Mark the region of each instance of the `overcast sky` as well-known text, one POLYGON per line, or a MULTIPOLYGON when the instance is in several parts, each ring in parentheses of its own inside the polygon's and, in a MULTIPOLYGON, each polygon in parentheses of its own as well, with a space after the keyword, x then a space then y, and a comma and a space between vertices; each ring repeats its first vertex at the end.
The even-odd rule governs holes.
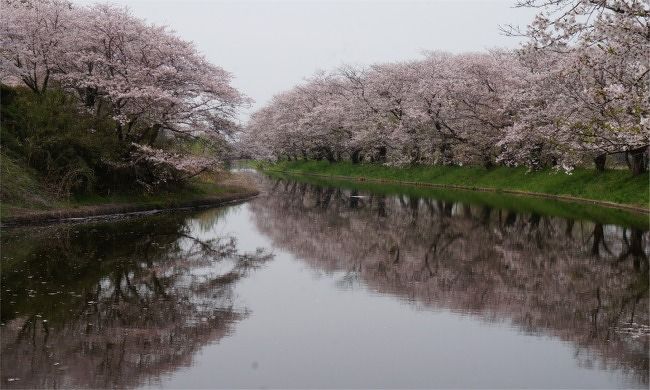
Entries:
MULTIPOLYGON (((525 26, 532 18, 534 10, 513 8, 514 0, 352 1, 319 0, 287 1, 260 0, 256 1, 174 0, 111 0, 112 3, 128 6, 134 14, 156 24, 170 25, 184 39, 194 41, 198 48, 214 63, 234 74, 233 85, 255 100, 254 109, 260 107, 276 93, 288 89, 319 69, 330 69, 344 63, 365 64, 418 58, 424 50, 441 50, 453 52, 478 51, 496 47, 516 47, 519 43, 517 39, 503 36, 497 26, 510 23, 525 26)), ((81 4, 92 4, 93 0, 75 0, 81 4)), ((246 119, 248 114, 244 113, 241 119, 246 119)))

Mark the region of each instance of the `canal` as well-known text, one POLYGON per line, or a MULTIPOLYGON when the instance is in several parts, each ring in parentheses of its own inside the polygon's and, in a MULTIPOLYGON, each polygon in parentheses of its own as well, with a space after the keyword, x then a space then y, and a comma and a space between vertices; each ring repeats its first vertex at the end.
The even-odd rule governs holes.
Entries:
POLYGON ((220 208, 145 214, 31 227, 4 228, 1 239, 1 381, 4 388, 135 387, 196 388, 276 387, 287 388, 525 388, 648 388, 649 343, 648 258, 650 243, 646 216, 582 205, 494 194, 393 187, 250 173, 259 185, 262 195, 248 202, 220 208))

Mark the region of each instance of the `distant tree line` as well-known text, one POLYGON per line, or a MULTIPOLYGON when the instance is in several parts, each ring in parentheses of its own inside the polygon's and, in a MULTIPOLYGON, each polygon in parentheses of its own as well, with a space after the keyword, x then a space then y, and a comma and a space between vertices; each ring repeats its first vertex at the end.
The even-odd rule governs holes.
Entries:
POLYGON ((634 175, 647 171, 648 161, 650 97, 649 55, 650 51, 650 6, 642 0, 523 0, 517 5, 539 8, 539 13, 524 32, 512 26, 503 28, 508 34, 527 36, 519 50, 456 54, 430 51, 423 59, 358 67, 346 65, 334 70, 318 72, 304 83, 275 96, 270 103, 254 114, 245 130, 242 144, 251 155, 266 159, 317 159, 379 162, 398 165, 403 164, 482 165, 526 166, 532 169, 554 167, 568 171, 579 165, 592 162, 597 170, 604 170, 607 156, 622 155, 634 175))

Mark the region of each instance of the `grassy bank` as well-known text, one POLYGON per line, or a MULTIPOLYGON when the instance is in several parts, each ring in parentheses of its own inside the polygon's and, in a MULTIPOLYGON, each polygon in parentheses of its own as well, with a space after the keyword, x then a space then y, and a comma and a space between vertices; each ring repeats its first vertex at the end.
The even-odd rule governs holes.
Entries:
POLYGON ((291 181, 298 180, 303 183, 324 187, 336 187, 350 190, 390 196, 404 196, 422 198, 430 198, 439 201, 486 207, 494 209, 514 211, 520 213, 559 217, 571 220, 589 221, 648 230, 648 218, 647 214, 617 208, 603 207, 592 204, 568 202, 529 196, 522 196, 496 192, 471 191, 449 188, 403 185, 398 183, 350 180, 321 176, 308 176, 272 171, 266 171, 267 175, 272 178, 291 181))
POLYGON ((195 178, 185 186, 176 190, 162 191, 151 194, 143 193, 142 191, 124 192, 108 195, 88 194, 63 199, 54 195, 40 182, 38 173, 5 156, 1 156, 0 167, 0 221, 4 224, 22 224, 34 222, 43 222, 61 219, 165 209, 184 207, 196 207, 220 204, 249 197, 257 194, 254 186, 242 177, 225 172, 204 174, 195 178))
POLYGON ((257 167, 263 170, 272 170, 303 174, 311 174, 382 180, 465 187, 469 189, 488 189, 510 191, 518 191, 542 194, 566 196, 627 205, 649 209, 649 187, 647 175, 633 177, 628 171, 616 171, 612 170, 601 173, 584 169, 577 169, 570 175, 552 170, 529 172, 524 168, 512 168, 500 167, 487 170, 479 167, 447 167, 435 166, 389 167, 377 164, 354 164, 346 162, 330 163, 323 161, 294 161, 270 164, 258 163, 257 167))
POLYGON ((110 114, 94 110, 79 109, 83 104, 75 93, 53 86, 39 95, 24 87, 12 87, 0 83, 0 150, 0 220, 5 224, 20 221, 30 222, 66 218, 213 204, 237 197, 245 197, 255 190, 226 182, 231 179, 224 173, 203 174, 194 178, 189 172, 200 172, 211 164, 216 152, 210 140, 178 135, 171 136, 145 121, 132 121, 126 134, 110 114))

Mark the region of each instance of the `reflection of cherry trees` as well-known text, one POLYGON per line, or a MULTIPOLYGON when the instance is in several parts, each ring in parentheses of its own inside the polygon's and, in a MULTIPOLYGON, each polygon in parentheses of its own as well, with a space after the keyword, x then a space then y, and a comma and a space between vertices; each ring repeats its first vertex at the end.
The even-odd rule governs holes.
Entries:
POLYGON ((218 340, 229 332, 232 324, 246 314, 234 309, 232 286, 252 268, 270 258, 261 251, 251 254, 240 253, 234 239, 227 237, 208 240, 198 238, 195 229, 189 229, 182 216, 167 215, 118 222, 60 226, 35 231, 31 229, 3 232, 2 315, 2 378, 4 386, 35 387, 128 387, 147 381, 155 381, 161 374, 189 364, 195 351, 206 343, 218 340))
POLYGON ((344 272, 340 285, 347 286, 358 280, 378 292, 393 294, 429 305, 477 315, 488 321, 509 321, 525 332, 552 335, 575 345, 577 358, 585 365, 599 363, 628 372, 635 380, 648 383, 648 255, 650 248, 648 233, 635 229, 589 222, 568 220, 535 214, 523 214, 476 205, 461 204, 410 196, 388 196, 314 186, 279 179, 270 184, 268 197, 252 204, 258 227, 275 240, 275 244, 292 252, 316 268, 344 272))

